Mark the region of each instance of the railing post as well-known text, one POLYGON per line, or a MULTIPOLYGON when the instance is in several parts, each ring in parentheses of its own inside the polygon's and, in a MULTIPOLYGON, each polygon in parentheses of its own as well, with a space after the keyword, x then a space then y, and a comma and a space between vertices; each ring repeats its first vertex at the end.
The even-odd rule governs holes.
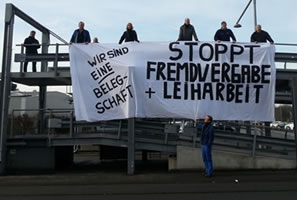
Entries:
POLYGON ((10 137, 14 136, 13 135, 13 129, 14 125, 13 127, 14 119, 14 110, 12 110, 11 119, 11 124, 10 137))
POLYGON ((118 132, 117 139, 120 139, 121 134, 122 120, 120 120, 119 125, 118 132))
POLYGON ((71 111, 70 114, 70 137, 73 137, 73 111, 71 111))
MULTIPOLYGON (((20 72, 23 73, 24 71, 24 63, 22 60, 20 63, 20 72)), ((21 54, 24 55, 24 44, 21 44, 21 54)))
POLYGON ((295 77, 294 77, 291 84, 292 90, 291 89, 292 93, 292 97, 293 113, 294 127, 293 131, 294 130, 295 141, 296 147, 295 151, 296 155, 296 168, 297 166, 297 78, 295 77))
POLYGON ((59 49, 59 45, 60 44, 56 43, 55 54, 54 69, 55 75, 59 74, 58 73, 57 69, 58 65, 58 57, 59 49))
POLYGON ((252 151, 252 156, 254 157, 256 153, 256 146, 257 142, 256 144, 257 134, 257 128, 255 123, 254 130, 253 142, 252 151))
POLYGON ((129 118, 128 121, 128 167, 128 175, 133 175, 135 171, 135 119, 133 118, 129 118))

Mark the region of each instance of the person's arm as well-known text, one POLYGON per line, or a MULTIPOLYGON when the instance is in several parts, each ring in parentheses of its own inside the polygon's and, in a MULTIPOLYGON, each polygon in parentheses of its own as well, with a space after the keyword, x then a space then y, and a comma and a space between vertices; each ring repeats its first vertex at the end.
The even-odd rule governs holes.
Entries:
POLYGON ((250 38, 251 43, 252 42, 256 42, 255 35, 255 33, 253 33, 250 38))
POLYGON ((30 50, 30 47, 25 45, 29 44, 28 39, 27 37, 24 41, 24 46, 26 49, 26 53, 29 48, 30 50))
POLYGON ((179 41, 183 40, 183 31, 181 26, 180 28, 178 40, 179 41))
POLYGON ((233 41, 236 41, 235 35, 233 34, 232 30, 228 30, 230 31, 230 35, 233 41))
POLYGON ((214 36, 214 41, 219 41, 219 33, 218 32, 220 31, 216 31, 216 32, 214 36))
POLYGON ((272 45, 274 42, 273 40, 267 31, 266 34, 266 38, 272 45))
POLYGON ((197 122, 196 124, 198 129, 202 129, 204 124, 205 123, 200 122, 197 122))
POLYGON ((134 40, 138 42, 139 42, 136 31, 134 31, 134 40))
POLYGON ((70 43, 74 43, 75 41, 76 33, 76 29, 72 35, 70 42, 70 43))
POLYGON ((34 44, 37 46, 33 46, 37 49, 36 50, 40 48, 39 41, 35 39, 34 44))
POLYGON ((198 41, 198 38, 195 31, 195 29, 192 25, 193 33, 193 34, 195 41, 198 41))
POLYGON ((207 145, 210 146, 213 144, 214 138, 214 130, 213 126, 211 126, 208 131, 209 136, 208 140, 207 145))
POLYGON ((37 49, 41 48, 40 47, 39 41, 37 39, 37 45, 38 43, 37 49))
POLYGON ((89 31, 86 31, 87 38, 86 41, 88 43, 92 42, 91 41, 91 39, 89 31))
POLYGON ((119 44, 123 44, 122 43, 124 40, 126 36, 126 32, 124 32, 120 39, 119 44))

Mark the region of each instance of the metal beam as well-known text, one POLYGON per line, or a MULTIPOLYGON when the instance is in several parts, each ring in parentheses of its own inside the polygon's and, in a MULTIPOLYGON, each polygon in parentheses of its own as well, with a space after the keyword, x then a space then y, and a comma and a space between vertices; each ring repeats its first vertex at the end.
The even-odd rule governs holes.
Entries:
MULTIPOLYGON (((40 120, 39 127, 39 132, 41 135, 44 131, 45 125, 45 116, 44 109, 46 109, 46 100, 47 86, 45 85, 39 87, 39 110, 40 108, 39 115, 39 122, 40 120)), ((43 32, 42 35, 42 50, 41 48, 42 54, 47 54, 50 42, 50 39, 49 32, 43 32)), ((48 65, 48 61, 42 61, 41 64, 41 72, 47 72, 48 65)))
POLYGON ((253 0, 254 12, 254 30, 256 28, 257 24, 257 13, 256 4, 256 0, 253 0))
POLYGON ((296 147, 296 152, 295 150, 296 156, 296 168, 297 166, 297 78, 293 78, 292 82, 291 86, 292 84, 292 95, 293 99, 292 97, 293 107, 293 112, 294 128, 295 141, 296 147))
MULTIPOLYGON (((10 4, 6 4, 6 5, 11 7, 13 11, 14 15, 15 15, 26 22, 31 25, 35 28, 43 33, 47 33, 50 34, 65 44, 67 44, 69 43, 55 33, 49 30, 49 29, 42 25, 31 17, 15 6, 13 4, 9 3, 10 4)), ((8 14, 9 16, 9 13, 8 14)))
POLYGON ((19 18, 23 20, 38 30, 44 33, 44 32, 48 32, 49 34, 49 29, 48 29, 39 23, 31 17, 16 7, 12 4, 8 4, 11 5, 13 7, 15 15, 19 17, 19 18))
POLYGON ((12 56, 13 33, 14 17, 14 13, 13 6, 7 3, 6 8, 5 22, 4 31, 3 52, 2 71, 1 78, 2 82, 0 91, 2 96, 0 107, 0 135, 1 139, 0 148, 0 173, 4 173, 6 165, 6 149, 7 151, 6 143, 8 127, 8 116, 9 100, 11 83, 10 76, 12 56))

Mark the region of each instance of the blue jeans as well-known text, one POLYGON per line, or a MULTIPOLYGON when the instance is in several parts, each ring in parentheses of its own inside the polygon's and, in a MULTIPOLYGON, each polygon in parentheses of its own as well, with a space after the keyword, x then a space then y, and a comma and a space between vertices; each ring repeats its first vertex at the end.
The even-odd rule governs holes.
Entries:
POLYGON ((212 147, 207 145, 202 145, 202 155, 205 167, 205 171, 208 175, 212 175, 213 173, 212 155, 211 154, 212 147))

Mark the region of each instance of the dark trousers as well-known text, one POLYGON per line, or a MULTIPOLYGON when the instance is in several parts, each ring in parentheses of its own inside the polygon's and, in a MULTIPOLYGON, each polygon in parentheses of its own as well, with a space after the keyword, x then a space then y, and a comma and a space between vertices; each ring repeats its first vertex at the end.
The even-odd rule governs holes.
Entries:
POLYGON ((212 157, 211 153, 212 147, 207 145, 202 145, 202 154, 203 160, 205 167, 205 171, 208 175, 212 175, 213 173, 213 168, 212 157))
MULTIPOLYGON (((36 72, 36 62, 32 62, 32 72, 36 72)), ((28 62, 25 62, 24 65, 24 72, 28 72, 27 71, 28 62)))
MULTIPOLYGON (((36 68, 36 62, 33 61, 32 64, 32 72, 36 72, 37 71, 36 68)), ((28 62, 24 62, 24 72, 28 72, 27 71, 28 62)), ((26 54, 29 55, 35 55, 33 54, 26 54)))

